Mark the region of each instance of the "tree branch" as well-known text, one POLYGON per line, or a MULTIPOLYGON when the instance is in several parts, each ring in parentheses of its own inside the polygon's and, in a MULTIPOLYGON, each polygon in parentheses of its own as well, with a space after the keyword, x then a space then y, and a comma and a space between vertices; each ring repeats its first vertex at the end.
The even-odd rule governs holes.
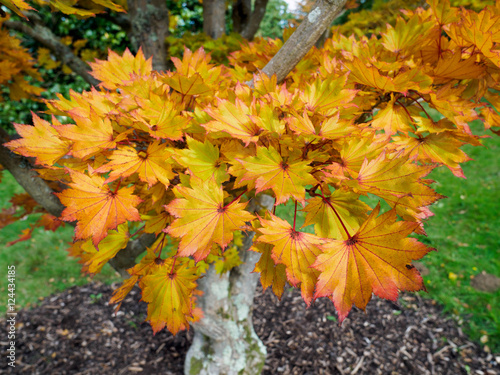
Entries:
MULTIPOLYGON (((285 43, 279 51, 263 69, 263 72, 269 76, 276 75, 278 83, 284 80, 288 73, 293 69, 315 44, 326 28, 328 28, 337 15, 343 8, 347 0, 318 0, 314 6, 312 11, 306 16, 299 27, 285 43)), ((248 84, 253 87, 253 80, 248 84)))
POLYGON ((29 36, 51 50, 58 58, 63 63, 70 67, 73 71, 81 76, 85 81, 94 86, 95 86, 100 82, 89 74, 90 69, 89 65, 74 54, 70 48, 61 42, 59 38, 47 27, 41 24, 39 18, 30 16, 31 22, 33 22, 33 27, 21 21, 7 21, 3 22, 4 27, 20 32, 29 36))
POLYGON ((135 240, 129 242, 125 248, 119 251, 115 257, 109 261, 109 264, 124 277, 129 277, 130 275, 124 271, 132 267, 136 264, 136 258, 142 253, 150 246, 155 242, 156 238, 155 234, 145 233, 135 240))

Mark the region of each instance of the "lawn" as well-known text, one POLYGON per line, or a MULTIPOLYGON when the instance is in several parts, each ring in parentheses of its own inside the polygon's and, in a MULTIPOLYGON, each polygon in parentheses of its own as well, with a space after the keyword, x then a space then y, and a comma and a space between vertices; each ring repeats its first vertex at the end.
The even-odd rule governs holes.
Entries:
MULTIPOLYGON (((500 190, 499 165, 500 137, 484 139, 485 147, 464 147, 465 151, 475 160, 465 164, 463 168, 467 179, 456 178, 450 171, 442 167, 433 171, 430 177, 436 181, 433 188, 449 198, 440 201, 431 208, 436 215, 426 223, 427 237, 419 236, 419 240, 439 250, 428 254, 423 261, 430 273, 424 277, 427 291, 423 296, 434 299, 443 305, 446 311, 455 315, 464 325, 464 330, 474 339, 480 341, 497 353, 500 349, 500 292, 490 293, 480 292, 471 287, 471 279, 483 271, 500 277, 500 214, 500 200, 497 195, 500 190)), ((71 241, 72 227, 67 227, 55 233, 36 230, 32 239, 2 249, 0 253, 0 265, 3 270, 12 264, 16 265, 16 301, 19 306, 34 305, 39 298, 75 285, 86 284, 91 278, 80 275, 80 267, 74 259, 68 257, 65 250, 71 241)), ((0 208, 6 207, 10 196, 23 191, 5 171, 0 187, 0 208)), ((16 238, 35 219, 29 218, 4 227, 0 232, 0 240, 5 243, 16 238)), ((293 204, 277 207, 277 214, 293 223, 293 204)), ((110 282, 118 279, 117 274, 107 265, 97 279, 110 282)), ((7 278, 0 278, 0 292, 6 296, 7 278)), ((297 216, 298 225, 302 224, 305 215, 300 211, 297 216)), ((5 312, 5 303, 0 303, 0 313, 5 312)), ((475 129, 480 129, 476 123, 475 129)))

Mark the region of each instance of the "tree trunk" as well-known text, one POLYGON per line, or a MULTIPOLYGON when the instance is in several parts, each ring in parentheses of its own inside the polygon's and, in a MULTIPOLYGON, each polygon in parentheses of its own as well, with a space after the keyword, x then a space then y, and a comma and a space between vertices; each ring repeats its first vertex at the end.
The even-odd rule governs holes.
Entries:
MULTIPOLYGON (((193 342, 187 354, 185 364, 185 375, 256 375, 260 374, 264 365, 267 353, 266 348, 254 331, 252 320, 253 302, 259 275, 252 272, 260 257, 259 253, 248 251, 252 244, 254 233, 249 231, 244 238, 243 245, 240 249, 240 256, 243 264, 222 275, 217 275, 212 265, 205 277, 198 282, 199 288, 204 293, 197 301, 204 314, 204 318, 192 325, 195 332, 193 342)), ((250 201, 248 209, 255 212, 259 205, 268 209, 273 209, 274 199, 266 195, 261 195, 258 202, 250 201)))
POLYGON ((130 37, 133 46, 137 50, 141 47, 146 58, 153 57, 153 69, 160 71, 166 70, 167 66, 167 60, 168 55, 165 43, 165 39, 168 35, 169 22, 168 11, 165 0, 128 0, 128 10, 131 24, 130 37))
POLYGON ((225 0, 203 0, 203 29, 204 33, 208 35, 214 39, 218 39, 225 34, 225 0))
POLYGON ((242 37, 248 40, 252 40, 256 33, 265 14, 268 0, 256 0, 252 12, 251 0, 237 0, 233 5, 232 17, 233 23, 233 31, 240 33, 242 37))

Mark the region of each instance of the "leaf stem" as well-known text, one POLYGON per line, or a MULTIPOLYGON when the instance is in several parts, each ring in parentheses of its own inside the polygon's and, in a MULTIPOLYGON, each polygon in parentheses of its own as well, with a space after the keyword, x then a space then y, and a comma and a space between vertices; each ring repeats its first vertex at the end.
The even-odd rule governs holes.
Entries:
POLYGON ((136 231, 132 234, 129 234, 129 238, 131 238, 135 236, 141 231, 145 228, 145 225, 144 225, 141 227, 136 231))
POLYGON ((122 182, 122 177, 118 182, 118 183, 114 191, 113 190, 113 194, 117 194, 117 192, 122 182))
POLYGON ((324 202, 328 204, 335 214, 340 222, 342 226, 348 237, 348 239, 352 239, 352 237, 347 229, 340 216, 335 208, 328 199, 324 196, 322 192, 321 191, 321 195, 322 197, 324 202))
POLYGON ((173 275, 174 271, 174 269, 176 262, 177 256, 175 256, 174 258, 173 256, 173 261, 170 273, 169 275, 173 275))
POLYGON ((297 200, 295 200, 294 215, 293 227, 293 231, 295 232, 296 224, 297 208, 297 200))
POLYGON ((246 193, 248 189, 245 189, 245 190, 230 202, 224 206, 224 209, 231 205, 232 204, 240 198, 241 198, 242 195, 246 193))
MULTIPOLYGON (((413 121, 413 118, 404 104, 399 101, 399 99, 396 99, 396 101, 405 111, 410 118, 411 121, 413 121)), ((414 123, 411 124, 415 130, 416 131, 418 130, 414 123)))
MULTIPOLYGON (((410 97, 422 110, 428 118, 429 119, 433 122, 435 121, 430 117, 430 116, 425 109, 418 101, 419 100, 413 99, 415 98, 410 97)), ((425 101, 425 99, 424 99, 417 93, 421 99, 425 101)))

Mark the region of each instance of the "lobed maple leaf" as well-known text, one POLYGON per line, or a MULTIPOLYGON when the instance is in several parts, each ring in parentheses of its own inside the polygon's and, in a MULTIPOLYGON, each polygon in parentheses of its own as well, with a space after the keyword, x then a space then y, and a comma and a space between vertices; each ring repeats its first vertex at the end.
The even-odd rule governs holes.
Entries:
POLYGON ((73 141, 71 150, 71 154, 76 157, 81 159, 85 159, 95 154, 102 152, 102 150, 107 148, 111 149, 116 147, 118 142, 126 138, 129 131, 121 133, 114 137, 113 128, 111 122, 108 118, 103 118, 99 116, 91 109, 89 117, 73 116, 77 125, 61 125, 56 128, 60 136, 73 141))
POLYGON ((377 296, 395 301, 400 290, 416 291, 423 288, 422 278, 416 268, 411 265, 412 260, 419 259, 432 249, 412 238, 406 238, 419 226, 416 222, 396 221, 397 216, 394 209, 379 216, 380 206, 378 205, 356 233, 345 240, 332 240, 323 245, 324 252, 318 256, 313 267, 320 271, 314 298, 327 296, 334 302, 341 323, 351 310, 353 304, 364 310, 373 293, 377 296))
POLYGON ((367 212, 372 209, 366 204, 359 200, 359 195, 353 193, 348 191, 339 190, 335 190, 331 196, 325 197, 316 196, 307 200, 308 204, 304 207, 303 211, 307 213, 303 227, 314 224, 315 232, 319 237, 340 239, 346 237, 344 226, 351 233, 355 233, 359 228, 361 223, 365 221, 367 217, 367 212))
POLYGON ((141 48, 134 57, 127 47, 122 56, 120 56, 111 50, 108 51, 108 57, 106 61, 98 60, 93 63, 89 63, 92 69, 91 74, 98 80, 102 82, 99 84, 109 90, 115 90, 122 84, 132 81, 132 75, 145 76, 149 76, 152 72, 152 58, 146 60, 141 48))
POLYGON ((198 278, 195 267, 189 267, 188 262, 182 262, 174 258, 166 260, 152 272, 141 279, 139 283, 142 290, 142 300, 148 303, 148 314, 146 320, 150 321, 154 334, 166 327, 174 335, 180 330, 189 328, 189 323, 195 320, 193 314, 193 301, 192 294, 197 285, 196 281, 198 278))
POLYGON ((68 184, 70 188, 56 194, 66 207, 62 213, 61 219, 65 221, 77 221, 77 225, 75 231, 75 239, 82 239, 92 238, 92 242, 96 246, 101 240, 107 236, 108 229, 115 229, 120 224, 130 221, 139 221, 140 217, 137 209, 137 205, 142 202, 142 199, 133 194, 134 187, 125 187, 112 191, 104 182, 104 178, 96 175, 92 176, 76 171, 68 170, 71 178, 72 182, 68 184))
POLYGON ((275 262, 272 257, 272 251, 273 245, 265 243, 254 243, 250 250, 261 253, 261 256, 259 260, 256 264, 253 272, 260 273, 260 279, 264 292, 268 287, 272 286, 273 293, 279 298, 282 296, 287 279, 286 276, 286 267, 284 264, 275 262))
POLYGON ((207 131, 212 132, 222 131, 227 133, 233 137, 240 139, 247 145, 251 142, 257 142, 259 134, 261 130, 250 118, 250 109, 241 99, 236 99, 234 104, 227 100, 218 99, 218 104, 216 109, 211 108, 207 108, 206 111, 214 120, 202 125, 207 131))
POLYGON ((112 170, 105 182, 107 183, 122 177, 127 177, 137 172, 141 181, 147 182, 149 187, 155 184, 159 181, 167 187, 169 186, 170 182, 169 180, 175 177, 169 162, 170 154, 165 145, 160 143, 159 141, 155 141, 148 146, 147 150, 143 151, 138 151, 134 148, 129 146, 121 146, 111 154, 109 162, 94 171, 100 173, 106 172, 112 170))
POLYGON ((223 163, 220 158, 219 148, 211 143, 207 140, 203 143, 189 137, 185 137, 189 148, 176 151, 175 159, 192 173, 192 175, 197 177, 204 181, 212 178, 219 184, 227 180, 229 176, 226 171, 226 163, 223 163))
POLYGON ((205 259, 211 251, 213 243, 218 244, 223 250, 232 240, 234 231, 245 227, 245 222, 251 221, 255 216, 244 210, 246 203, 239 203, 239 198, 228 204, 224 204, 222 186, 213 180, 203 181, 196 179, 191 179, 191 188, 176 186, 175 191, 178 198, 172 201, 166 208, 168 212, 177 218, 165 231, 171 235, 181 239, 179 244, 178 255, 183 256, 193 255, 196 261, 205 259))
MULTIPOLYGON (((260 218, 260 222, 262 227, 257 230, 262 234, 256 238, 256 241, 267 244, 273 245, 271 256, 276 264, 280 263, 285 265, 286 269, 287 280, 294 286, 300 285, 304 301, 309 305, 313 298, 314 288, 317 280, 318 272, 311 267, 318 255, 322 253, 321 245, 324 240, 312 234, 296 231, 288 222, 270 214, 270 220, 260 218)), ((270 268, 267 264, 265 268, 270 268)))
POLYGON ((54 116, 52 119, 54 126, 39 117, 33 113, 33 118, 34 126, 26 125, 14 124, 15 129, 22 138, 5 143, 5 146, 14 151, 28 157, 36 157, 36 163, 41 165, 52 166, 62 157, 68 153, 70 144, 67 140, 61 139, 55 127, 60 126, 60 124, 54 116))
POLYGON ((423 179, 435 166, 420 166, 414 163, 408 162, 408 157, 400 155, 393 155, 391 159, 387 157, 385 151, 372 161, 365 160, 356 179, 345 182, 348 185, 360 192, 374 194, 382 198, 393 207, 397 207, 398 211, 413 215, 419 212, 420 207, 428 206, 443 197, 426 185, 423 179))
POLYGON ((419 160, 423 162, 434 162, 446 165, 455 176, 465 178, 463 171, 459 164, 471 160, 460 148, 464 143, 450 135, 449 132, 445 132, 430 134, 424 137, 419 138, 409 137, 393 137, 394 143, 398 149, 403 149, 404 155, 408 154, 410 158, 419 160))
POLYGON ((246 170, 246 172, 241 181, 251 180, 255 182, 257 193, 268 189, 272 189, 276 196, 276 205, 286 202, 292 196, 301 203, 305 203, 305 185, 317 183, 315 179, 311 174, 312 168, 307 164, 311 163, 307 160, 301 160, 299 153, 293 153, 287 157, 282 157, 274 147, 270 146, 269 148, 257 147, 257 155, 244 160, 239 160, 246 170))
POLYGON ((109 230, 105 238, 96 246, 93 243, 92 239, 88 240, 81 244, 81 249, 87 253, 86 255, 84 264, 82 268, 82 272, 87 272, 91 274, 99 273, 104 265, 111 259, 122 249, 126 247, 130 237, 129 238, 128 226, 126 222, 118 226, 116 230, 109 230))

